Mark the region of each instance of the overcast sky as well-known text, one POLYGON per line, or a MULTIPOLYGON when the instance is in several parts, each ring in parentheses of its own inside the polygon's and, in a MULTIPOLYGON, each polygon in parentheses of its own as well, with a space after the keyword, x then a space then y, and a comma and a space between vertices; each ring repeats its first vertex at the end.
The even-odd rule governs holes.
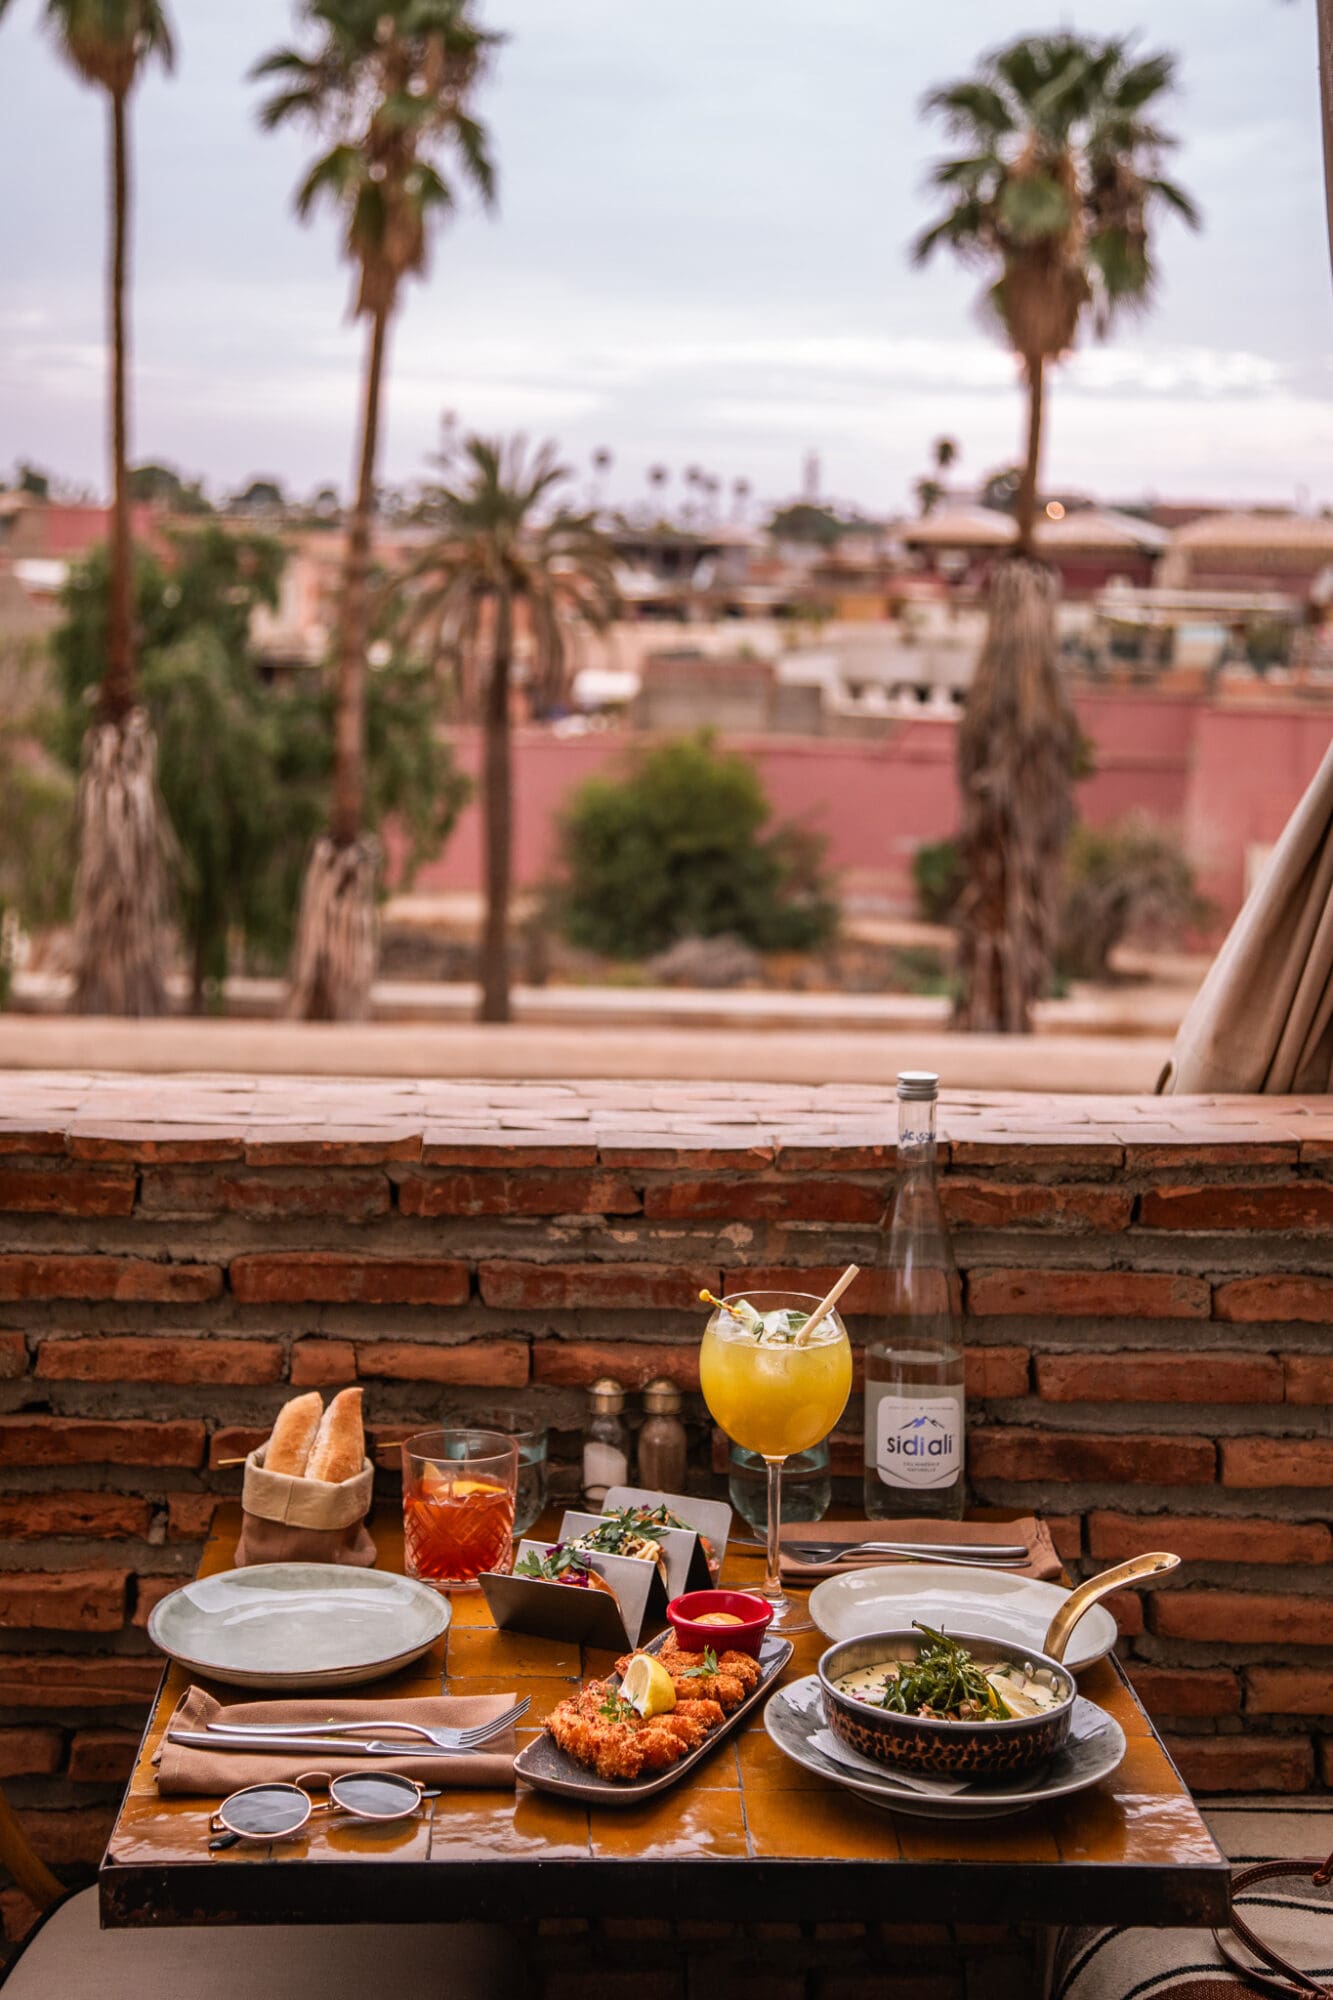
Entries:
MULTIPOLYGON (((701 464, 772 499, 797 490, 806 451, 819 451, 824 493, 878 507, 902 503, 940 431, 960 440, 964 475, 1013 458, 1021 421, 1012 363, 974 317, 975 279, 940 262, 915 272, 904 247, 930 211, 922 180, 939 137, 916 114, 921 94, 1009 35, 1057 24, 1109 33, 1153 23, 1148 43, 1178 52, 1182 89, 1167 116, 1183 140, 1173 168, 1205 210, 1200 237, 1168 221, 1159 241, 1164 280, 1153 312, 1058 372, 1049 429, 1048 484, 1136 494, 1333 501, 1333 317, 1317 129, 1314 0, 1084 0, 1080 7, 999 0, 484 0, 484 19, 511 34, 484 99, 502 175, 496 215, 466 214, 440 236, 428 282, 410 286, 393 334, 384 475, 417 477, 446 407, 470 427, 555 435, 580 469, 595 445, 615 452, 612 494, 638 499, 648 464, 701 464)), ((300 490, 349 478, 361 347, 331 217, 299 227, 289 208, 306 141, 258 132, 246 69, 290 28, 284 0, 172 0, 180 54, 174 77, 151 72, 134 101, 136 457, 166 458, 223 491, 257 473, 275 473, 300 490)), ((101 486, 104 101, 74 83, 39 30, 40 0, 13 0, 0 30, 0 469, 22 456, 101 486)))

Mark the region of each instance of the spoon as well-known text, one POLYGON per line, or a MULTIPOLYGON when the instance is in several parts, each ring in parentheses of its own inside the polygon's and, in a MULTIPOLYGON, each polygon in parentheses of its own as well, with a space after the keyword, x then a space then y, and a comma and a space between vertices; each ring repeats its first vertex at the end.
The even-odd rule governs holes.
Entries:
POLYGON ((1090 1606, 1117 1588, 1172 1570, 1179 1566, 1181 1558, 1171 1553, 1161 1551, 1141 1555, 1094 1576, 1075 1588, 1053 1616, 1042 1644, 1041 1652, 1058 1662, 1062 1662, 1072 1631, 1090 1606))

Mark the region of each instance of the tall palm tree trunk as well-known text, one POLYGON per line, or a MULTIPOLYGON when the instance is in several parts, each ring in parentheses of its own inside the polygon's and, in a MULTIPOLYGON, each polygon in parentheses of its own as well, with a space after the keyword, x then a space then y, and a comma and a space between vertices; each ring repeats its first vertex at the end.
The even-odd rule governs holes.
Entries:
POLYGON ((1025 366, 1028 394, 1027 432, 1024 462, 1015 507, 1017 530, 1016 548, 1019 555, 1029 557, 1033 554, 1039 487, 1041 446, 1044 411, 1044 360, 1039 353, 1026 358, 1025 366))
POLYGON ((106 660, 95 721, 85 737, 78 801, 79 856, 74 893, 74 1011, 138 1016, 162 1014, 167 1006, 162 966, 167 942, 167 833, 156 782, 156 747, 146 713, 136 707, 132 613, 132 555, 128 485, 127 328, 128 221, 130 198, 126 92, 111 92, 111 235, 108 276, 111 361, 111 449, 113 480, 106 660))
POLYGON ((365 680, 369 625, 370 543, 388 315, 383 307, 372 315, 365 375, 357 495, 349 531, 343 579, 335 689, 333 780, 329 831, 316 842, 304 882, 287 1012, 304 1019, 363 1020, 368 1015, 377 951, 376 897, 380 863, 379 843, 363 831, 365 783, 365 680))
POLYGON ((987 636, 959 729, 958 770, 963 812, 962 848, 968 882, 957 913, 959 990, 953 1025, 977 1032, 1029 1033, 1032 1007, 1047 987, 1054 947, 1063 854, 1073 816, 1072 781, 1079 738, 1077 722, 1060 672, 1055 618, 1058 584, 1052 568, 1034 559, 1044 403, 1044 359, 1039 353, 1026 358, 1028 397, 1025 459, 1016 503, 1017 537, 1014 554, 997 566, 990 593, 987 636))
POLYGON ((1053 950, 1063 854, 1073 816, 1071 790, 1079 736, 1077 722, 1059 669, 1055 622, 1057 587, 1053 570, 1022 555, 1000 563, 992 583, 987 636, 959 729, 958 768, 963 813, 962 850, 968 881, 957 912, 959 993, 953 1025, 975 1032, 1028 1032, 1032 1006, 1046 988, 1053 950))
POLYGON ((1325 192, 1326 231, 1331 265, 1333 265, 1333 0, 1317 0, 1316 18, 1321 125, 1323 176, 1325 192))
POLYGON ((113 485, 106 665, 101 689, 100 710, 105 719, 121 724, 134 704, 133 644, 131 620, 131 578, 132 562, 128 467, 126 286, 128 209, 130 197, 125 94, 112 93, 112 154, 113 216, 110 285, 111 348, 111 433, 113 485))
POLYGON ((481 990, 478 1019, 487 1022, 507 1022, 511 1017, 510 996, 509 933, 512 833, 510 693, 513 635, 513 608, 509 587, 504 586, 497 597, 492 668, 485 698, 483 772, 486 904, 481 959, 481 990))

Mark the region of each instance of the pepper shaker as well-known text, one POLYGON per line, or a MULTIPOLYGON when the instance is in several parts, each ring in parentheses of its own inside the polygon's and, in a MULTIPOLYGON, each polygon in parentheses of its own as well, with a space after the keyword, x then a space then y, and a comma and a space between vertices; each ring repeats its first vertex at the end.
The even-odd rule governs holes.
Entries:
POLYGON ((638 1437, 638 1471, 640 1484, 657 1491, 683 1493, 686 1474, 688 1439, 680 1414, 682 1399, 680 1388, 666 1377, 649 1382, 644 1391, 645 1420, 638 1437))
POLYGON ((582 1482, 584 1497, 590 1509, 600 1512, 608 1488, 629 1482, 629 1434, 622 1415, 626 1398, 623 1386, 613 1378, 605 1377, 595 1382, 590 1389, 591 1412, 585 1432, 582 1450, 582 1482))

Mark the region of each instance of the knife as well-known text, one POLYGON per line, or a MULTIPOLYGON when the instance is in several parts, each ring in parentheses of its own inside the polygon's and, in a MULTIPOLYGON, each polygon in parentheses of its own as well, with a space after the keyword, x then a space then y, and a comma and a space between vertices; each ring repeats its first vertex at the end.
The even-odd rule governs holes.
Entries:
POLYGON ((167 1731, 167 1741, 185 1747, 225 1751, 249 1751, 252 1755, 294 1751, 397 1759, 416 1756, 439 1757, 473 1754, 469 1751, 450 1751, 425 1743, 413 1745, 376 1739, 364 1740, 344 1736, 325 1738, 305 1736, 257 1738, 232 1734, 222 1729, 195 1731, 177 1729, 167 1731))

